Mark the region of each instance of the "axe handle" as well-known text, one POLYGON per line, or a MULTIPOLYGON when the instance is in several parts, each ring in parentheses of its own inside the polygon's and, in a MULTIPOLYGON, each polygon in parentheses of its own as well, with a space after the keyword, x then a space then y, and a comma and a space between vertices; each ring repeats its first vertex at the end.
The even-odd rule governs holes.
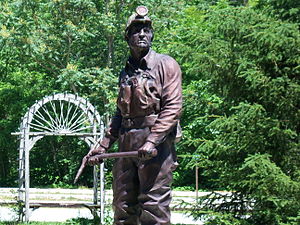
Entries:
MULTIPOLYGON (((74 183, 75 184, 82 173, 87 164, 89 159, 95 157, 93 158, 98 158, 96 159, 101 160, 109 158, 131 158, 138 157, 138 151, 131 151, 127 152, 123 152, 107 153, 99 154, 89 157, 86 156, 83 158, 81 166, 77 173, 75 178, 74 183)), ((157 150, 155 149, 156 150, 152 152, 152 156, 155 157, 157 154, 157 150)))
POLYGON ((98 158, 99 160, 111 158, 127 158, 138 157, 138 151, 130 151, 128 152, 120 152, 108 153, 98 154, 91 157, 91 158, 94 157, 98 158))
POLYGON ((101 160, 109 158, 123 158, 138 157, 138 151, 131 151, 127 152, 123 152, 107 153, 99 154, 89 157, 85 156, 82 160, 82 163, 78 171, 74 180, 74 185, 78 180, 79 178, 82 173, 88 162, 88 159, 94 157, 99 159, 97 160, 101 160))
MULTIPOLYGON (((138 157, 138 151, 129 151, 127 152, 120 152, 108 153, 98 154, 91 157, 90 158, 94 157, 99 159, 100 160, 111 158, 131 158, 138 157)), ((154 149, 155 151, 152 152, 152 157, 155 157, 157 155, 157 151, 158 150, 154 149)))

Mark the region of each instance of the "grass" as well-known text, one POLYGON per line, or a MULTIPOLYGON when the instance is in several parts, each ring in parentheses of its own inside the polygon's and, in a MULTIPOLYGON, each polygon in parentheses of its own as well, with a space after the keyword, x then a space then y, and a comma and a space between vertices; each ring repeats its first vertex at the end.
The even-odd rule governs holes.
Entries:
MULTIPOLYGON (((30 222, 26 223, 10 222, 0 222, 0 225, 33 225, 63 225, 61 224, 70 225, 94 225, 99 224, 99 222, 95 222, 91 221, 84 219, 86 220, 81 219, 80 221, 78 218, 76 222, 76 220, 64 222, 30 222)), ((172 224, 175 225, 189 225, 187 224, 172 224)))
POLYGON ((1 225, 26 225, 24 224, 28 225, 26 224, 37 225, 56 225, 67 224, 64 222, 65 223, 53 222, 31 222, 27 223, 15 222, 10 222, 12 221, 7 222, 3 221, 5 222, 0 222, 1 225))
POLYGON ((72 225, 94 225, 99 224, 99 221, 97 220, 82 218, 78 218, 74 219, 68 220, 64 222, 30 222, 26 223, 16 222, 7 221, 3 222, 0 222, 0 225, 36 225, 72 225))

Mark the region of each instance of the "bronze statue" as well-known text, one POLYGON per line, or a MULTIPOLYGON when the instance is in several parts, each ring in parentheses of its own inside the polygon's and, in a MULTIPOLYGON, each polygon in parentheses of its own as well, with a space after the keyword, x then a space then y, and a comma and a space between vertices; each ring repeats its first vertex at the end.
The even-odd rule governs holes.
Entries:
POLYGON ((120 152, 137 151, 139 157, 123 158, 118 158, 114 164, 113 173, 113 194, 114 224, 119 225, 123 224, 132 225, 163 225, 170 224, 170 211, 172 172, 177 167, 175 148, 175 139, 181 136, 179 121, 182 105, 181 71, 177 62, 170 56, 157 53, 150 48, 154 36, 151 19, 147 15, 149 10, 144 6, 139 6, 134 14, 129 17, 125 32, 125 38, 129 46, 131 55, 128 60, 125 67, 121 72, 119 79, 119 93, 116 112, 112 119, 104 137, 100 143, 100 147, 90 151, 87 156, 89 163, 94 164, 101 163, 101 159, 92 156, 106 152, 117 139, 120 152))

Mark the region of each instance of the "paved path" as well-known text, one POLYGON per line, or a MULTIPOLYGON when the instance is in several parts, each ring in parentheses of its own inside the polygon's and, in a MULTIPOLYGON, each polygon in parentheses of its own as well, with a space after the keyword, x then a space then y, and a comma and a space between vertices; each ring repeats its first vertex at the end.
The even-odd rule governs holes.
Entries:
MULTIPOLYGON (((40 189, 30 188, 30 198, 31 202, 50 202, 79 203, 92 203, 93 195, 93 191, 90 189, 40 189)), ((33 221, 58 221, 62 222, 69 219, 81 217, 88 218, 92 218, 90 211, 86 208, 39 208, 31 211, 30 220, 33 221)), ((172 208, 181 201, 193 203, 195 200, 195 192, 179 191, 173 191, 173 199, 171 205, 172 208)), ((200 225, 204 223, 200 221, 195 221, 181 212, 175 211, 177 212, 172 212, 171 220, 172 224, 198 224, 200 225)), ((13 188, 0 188, 0 202, 8 202, 15 201, 17 194, 17 189, 13 188)), ((0 221, 9 221, 16 220, 17 215, 12 208, 6 207, 2 207, 0 204, 0 221)), ((106 194, 106 202, 111 203, 112 199, 112 191, 107 189, 106 194)), ((201 191, 201 195, 208 194, 201 191)))

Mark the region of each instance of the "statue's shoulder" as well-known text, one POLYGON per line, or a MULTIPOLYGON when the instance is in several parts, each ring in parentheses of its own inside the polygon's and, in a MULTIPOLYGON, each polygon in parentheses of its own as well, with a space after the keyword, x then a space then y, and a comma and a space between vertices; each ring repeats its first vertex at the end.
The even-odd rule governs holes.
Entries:
POLYGON ((156 53, 156 58, 163 63, 177 63, 175 59, 169 55, 165 54, 158 53, 154 52, 156 53))
POLYGON ((174 58, 169 55, 165 54, 156 53, 157 55, 157 62, 167 69, 172 70, 172 71, 175 70, 180 70, 180 67, 178 63, 174 58))

